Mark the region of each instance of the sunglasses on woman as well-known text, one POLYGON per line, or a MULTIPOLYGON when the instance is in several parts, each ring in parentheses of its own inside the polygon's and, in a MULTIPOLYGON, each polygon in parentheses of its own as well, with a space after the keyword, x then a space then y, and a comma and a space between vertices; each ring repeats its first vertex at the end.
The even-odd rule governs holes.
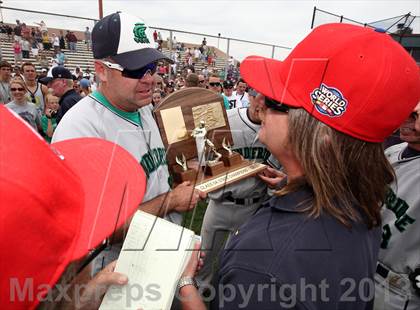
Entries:
POLYGON ((11 91, 23 91, 26 89, 22 88, 10 88, 11 91))
POLYGON ((268 97, 265 97, 265 105, 269 108, 276 111, 284 113, 288 113, 291 108, 291 107, 279 102, 268 97))

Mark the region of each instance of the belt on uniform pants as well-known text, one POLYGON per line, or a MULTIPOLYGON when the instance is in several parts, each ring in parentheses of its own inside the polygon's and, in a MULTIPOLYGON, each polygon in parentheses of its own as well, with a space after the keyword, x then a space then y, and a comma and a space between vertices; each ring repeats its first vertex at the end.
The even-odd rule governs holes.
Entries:
POLYGON ((407 276, 400 274, 396 273, 389 269, 387 267, 380 263, 377 264, 376 273, 378 274, 383 278, 392 286, 396 287, 400 289, 406 290, 411 288, 411 284, 410 281, 407 276))
POLYGON ((258 202, 262 199, 262 197, 250 198, 236 198, 236 199, 231 196, 228 196, 224 198, 224 200, 235 203, 236 204, 241 205, 245 205, 254 204, 258 202))

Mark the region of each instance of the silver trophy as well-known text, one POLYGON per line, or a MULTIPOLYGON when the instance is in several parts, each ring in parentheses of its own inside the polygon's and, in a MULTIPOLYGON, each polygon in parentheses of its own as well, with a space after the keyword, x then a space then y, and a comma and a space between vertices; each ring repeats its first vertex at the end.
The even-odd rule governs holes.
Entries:
POLYGON ((196 145, 197 151, 197 155, 199 163, 199 166, 205 167, 205 159, 204 161, 205 153, 205 143, 207 131, 205 127, 205 121, 201 119, 199 126, 195 128, 192 132, 191 136, 195 138, 196 145))
POLYGON ((182 171, 187 171, 188 169, 186 158, 184 154, 182 154, 181 160, 177 155, 175 159, 177 164, 182 167, 182 171))
POLYGON ((229 140, 226 144, 226 140, 227 139, 223 138, 222 145, 223 149, 225 149, 228 153, 229 156, 232 156, 233 154, 233 153, 229 140))
POLYGON ((214 153, 215 157, 213 160, 208 160, 207 164, 211 166, 217 164, 222 156, 223 155, 218 152, 217 151, 214 144, 208 139, 206 139, 205 142, 210 149, 210 151, 214 153))

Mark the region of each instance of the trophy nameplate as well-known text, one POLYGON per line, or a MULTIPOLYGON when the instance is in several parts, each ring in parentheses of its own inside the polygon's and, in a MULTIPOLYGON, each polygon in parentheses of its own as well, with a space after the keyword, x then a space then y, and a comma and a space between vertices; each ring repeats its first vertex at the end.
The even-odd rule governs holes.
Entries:
POLYGON ((239 154, 231 150, 233 141, 222 96, 210 90, 196 87, 182 89, 169 95, 153 110, 161 135, 162 139, 167 151, 167 160, 169 169, 176 183, 194 180, 196 189, 207 193, 220 188, 226 185, 256 174, 265 169, 266 165, 254 163, 245 159, 239 154), (196 161, 197 165, 193 168, 187 167, 186 161, 196 161))

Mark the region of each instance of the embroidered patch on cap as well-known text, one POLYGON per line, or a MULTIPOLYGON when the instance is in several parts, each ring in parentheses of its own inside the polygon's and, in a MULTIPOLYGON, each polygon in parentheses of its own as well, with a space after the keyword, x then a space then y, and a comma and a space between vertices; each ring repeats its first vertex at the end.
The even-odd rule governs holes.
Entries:
POLYGON ((324 115, 331 117, 337 117, 343 115, 346 110, 347 106, 347 101, 342 94, 338 89, 332 87, 328 87, 328 86, 322 83, 319 88, 314 89, 311 95, 311 100, 318 112, 324 115))
POLYGON ((139 22, 137 23, 136 23, 133 29, 134 39, 135 42, 138 43, 150 43, 149 39, 148 39, 146 34, 145 31, 147 27, 144 23, 139 22))

